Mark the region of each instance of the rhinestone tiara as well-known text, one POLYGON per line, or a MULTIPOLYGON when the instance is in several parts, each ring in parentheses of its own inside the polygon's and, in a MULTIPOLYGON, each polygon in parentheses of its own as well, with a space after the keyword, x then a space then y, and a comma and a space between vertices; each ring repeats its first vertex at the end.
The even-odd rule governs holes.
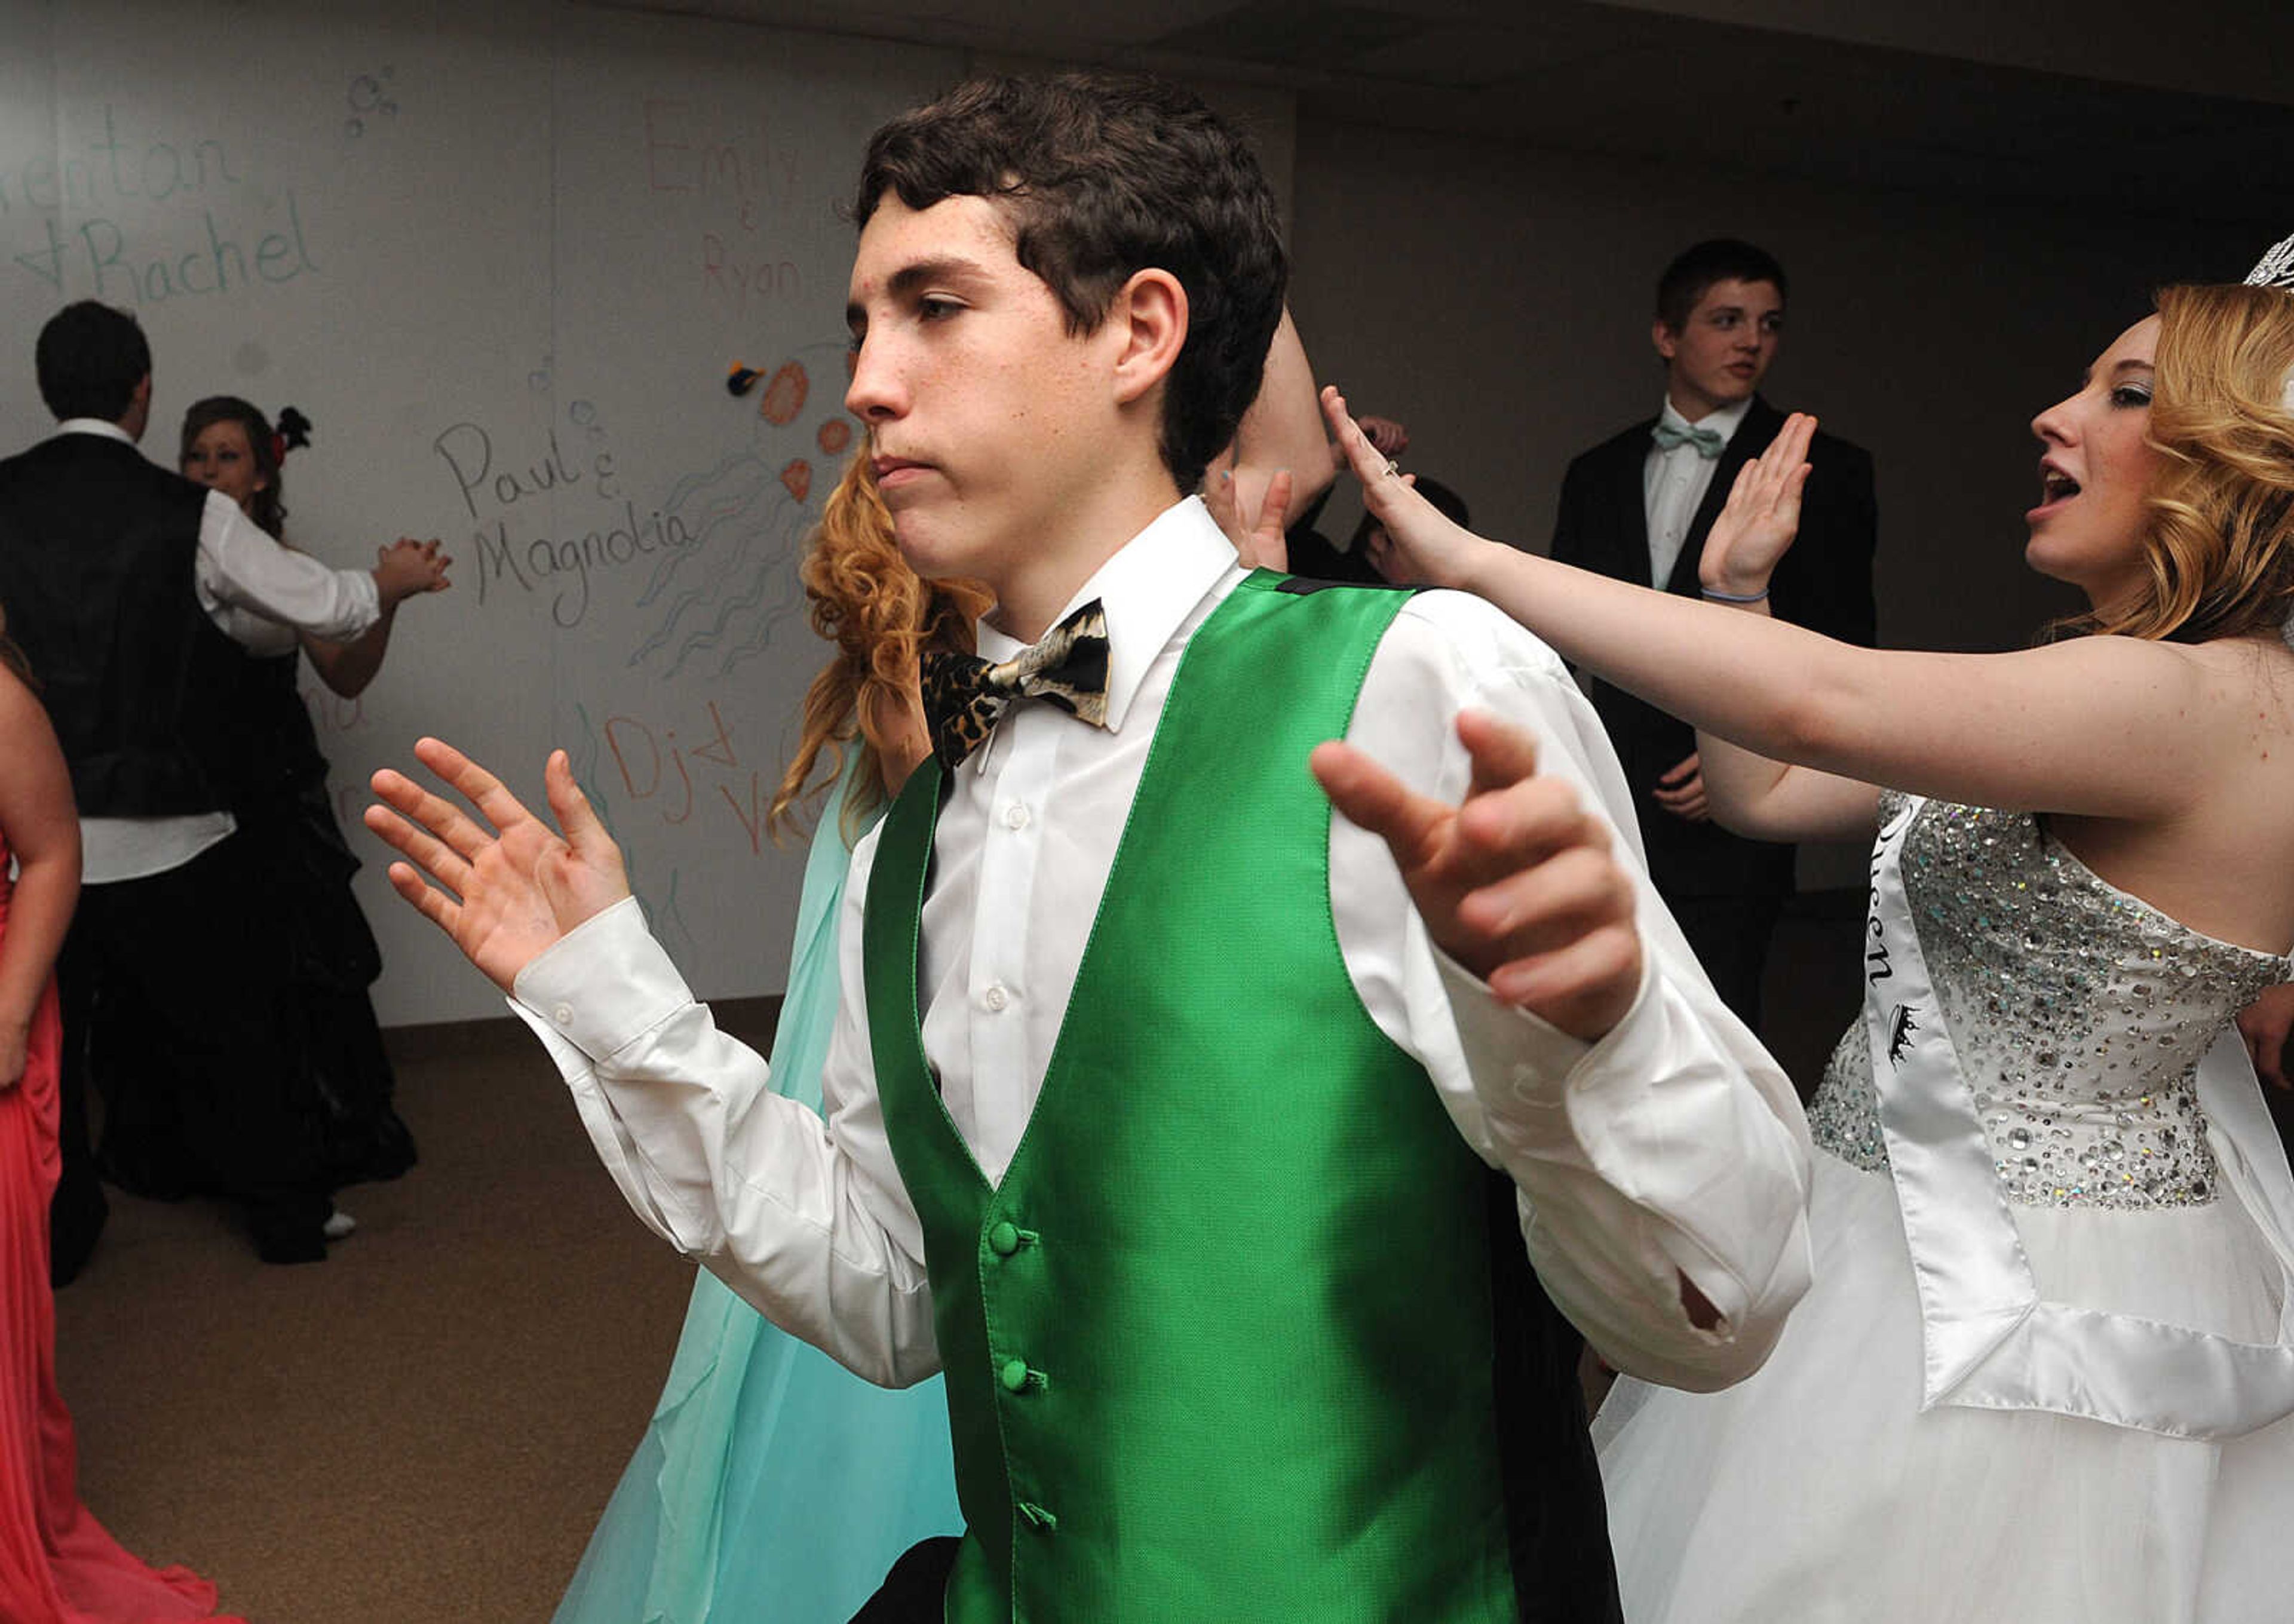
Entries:
POLYGON ((2269 249, 2256 264, 2246 279, 2246 285, 2282 288, 2294 290, 2294 236, 2290 236, 2269 249))

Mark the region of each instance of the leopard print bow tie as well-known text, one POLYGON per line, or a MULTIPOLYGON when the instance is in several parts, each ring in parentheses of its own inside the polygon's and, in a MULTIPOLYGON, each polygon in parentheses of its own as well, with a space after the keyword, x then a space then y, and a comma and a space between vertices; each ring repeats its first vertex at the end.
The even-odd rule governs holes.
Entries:
POLYGON ((1096 598, 1070 614, 1041 639, 1010 660, 992 664, 973 655, 948 652, 928 654, 922 664, 923 701, 937 758, 952 773, 985 739, 1015 698, 1043 699, 1091 725, 1105 727, 1109 645, 1103 605, 1096 598))

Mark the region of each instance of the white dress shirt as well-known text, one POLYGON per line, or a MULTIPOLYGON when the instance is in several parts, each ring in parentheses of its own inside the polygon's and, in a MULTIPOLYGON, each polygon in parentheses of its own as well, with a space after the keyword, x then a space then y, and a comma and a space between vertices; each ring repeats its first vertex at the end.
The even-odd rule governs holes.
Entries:
MULTIPOLYGON (((1379 1028, 1423 1064, 1461 1137, 1519 1185, 1528 1251, 1555 1301, 1619 1367, 1676 1385, 1722 1385, 1757 1367, 1808 1280, 1808 1131, 1790 1084, 1718 999, 1643 878, 1627 788, 1592 711, 1550 650, 1479 599, 1436 591, 1405 605, 1371 660, 1347 737, 1420 790, 1455 802, 1471 776, 1452 721, 1465 706, 1493 711, 1540 737, 1542 770, 1569 780, 1607 822, 1637 880, 1647 964, 1636 1003, 1619 1027, 1590 1046, 1509 1006, 1432 947, 1384 842, 1335 816, 1330 839, 1331 907, 1348 976, 1379 1028), (1680 1301, 1685 1274, 1724 1316, 1715 1331, 1692 1326, 1680 1301)), ((768 1088, 764 1061, 714 1028, 628 900, 585 922, 525 967, 512 1000, 557 1060, 599 1155, 639 1217, 780 1323, 873 1380, 899 1385, 938 1368, 919 1222, 891 1157, 872 1070, 862 969, 862 909, 876 847, 873 833, 855 850, 840 937, 842 1001, 822 1081, 826 1121, 768 1088)), ((923 1045, 950 1116, 988 1178, 1000 1179, 1033 1108, 1172 677, 1189 637, 1241 578, 1231 544, 1192 498, 1171 508, 1100 570, 1067 606, 1103 600, 1110 640, 1108 728, 1093 728, 1047 705, 1019 703, 954 776, 936 831, 919 959, 923 1045)), ((997 660, 1018 646, 983 624, 980 652, 997 660)))
MULTIPOLYGON (((248 614, 335 639, 354 637, 374 623, 380 611, 376 584, 370 571, 331 569, 308 556, 285 548, 248 519, 234 500, 210 490, 202 510, 194 581, 199 605, 218 629, 261 653, 259 638, 248 637, 248 614)), ((232 833, 236 824, 226 809, 151 818, 82 817, 83 884, 94 884, 146 877, 181 866, 232 833)), ((57 432, 106 436, 133 446, 134 439, 114 423, 94 418, 63 419, 57 432)))
MULTIPOLYGON (((1652 440, 1644 466, 1644 498, 1653 586, 1664 591, 1676 564, 1688 530, 1710 486, 1720 459, 1704 457, 1692 443, 1683 443, 1667 449, 1652 440)), ((1715 411, 1691 424, 1667 398, 1662 408, 1659 421, 1680 429, 1705 428, 1720 434, 1724 451, 1750 409, 1751 398, 1715 411)))

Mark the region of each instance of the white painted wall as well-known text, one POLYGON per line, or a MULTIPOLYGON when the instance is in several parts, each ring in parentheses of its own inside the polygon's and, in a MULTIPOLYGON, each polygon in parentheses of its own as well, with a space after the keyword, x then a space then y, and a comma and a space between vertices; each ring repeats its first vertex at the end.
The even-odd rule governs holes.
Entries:
MULTIPOLYGON (((349 0, 0 0, 15 50, 0 58, 0 306, 22 347, 0 361, 0 418, 18 444, 45 431, 30 378, 30 335, 63 297, 135 299, 159 355, 153 456, 171 458, 173 417, 195 394, 228 389, 311 411, 320 434, 288 473, 297 539, 341 563, 400 531, 449 536, 466 560, 455 594, 408 610, 390 665, 361 706, 320 708, 343 802, 423 729, 466 738, 530 785, 549 743, 574 748, 631 847, 639 889, 704 994, 755 994, 780 985, 799 863, 753 838, 752 775, 769 794, 802 681, 818 660, 793 594, 793 560, 810 511, 790 469, 815 463, 814 497, 832 473, 848 229, 834 217, 870 124, 964 71, 962 53, 535 0, 477 11, 420 0, 383 14, 349 0), (519 580, 476 556, 481 529, 521 543, 606 530, 629 501, 713 526, 680 569, 600 567, 563 581, 519 580), (806 364, 815 386, 801 414, 774 423, 716 384, 732 359, 806 364), (486 480, 468 473, 476 432, 495 458, 486 480), (611 454, 615 499, 603 502, 595 457, 611 454)), ((1413 429, 1411 465, 1456 484, 1486 531, 1543 545, 1559 473, 1571 453, 1654 408, 1661 386, 1646 339, 1650 284, 1668 255, 1699 236, 1735 232, 1771 247, 1795 275, 1792 330, 1771 394, 1873 450, 1881 473, 1883 637, 1895 644, 2005 647, 2067 604, 2019 565, 2034 455, 2023 426, 2171 274, 2239 275, 2268 231, 2062 215, 1297 120, 1287 92, 1204 86, 1255 133, 1290 212, 1297 312, 1319 370, 1413 429)), ((378 1003, 392 1023, 492 1014, 492 993, 381 885, 376 862, 360 883, 389 958, 378 1003)))

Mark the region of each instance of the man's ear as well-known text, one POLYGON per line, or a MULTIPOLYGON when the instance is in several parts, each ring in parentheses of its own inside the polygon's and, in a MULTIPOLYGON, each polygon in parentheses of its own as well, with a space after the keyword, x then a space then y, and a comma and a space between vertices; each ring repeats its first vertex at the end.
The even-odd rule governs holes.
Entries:
POLYGON ((1651 333, 1652 342, 1660 358, 1669 363, 1675 358, 1680 336, 1660 317, 1653 321, 1651 333))
POLYGON ((1135 272, 1110 304, 1107 322, 1119 342, 1113 375, 1117 402, 1127 405, 1141 398, 1162 382, 1179 356, 1188 333, 1189 312, 1187 295, 1175 275, 1157 267, 1135 272))

